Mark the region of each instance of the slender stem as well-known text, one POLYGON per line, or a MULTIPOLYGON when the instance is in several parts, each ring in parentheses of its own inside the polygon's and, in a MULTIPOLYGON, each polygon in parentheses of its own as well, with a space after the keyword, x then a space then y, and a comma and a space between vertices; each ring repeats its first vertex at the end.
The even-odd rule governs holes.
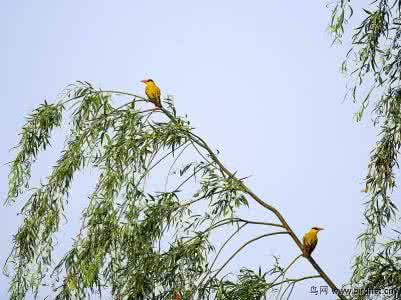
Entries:
POLYGON ((299 255, 292 260, 291 262, 283 271, 277 278, 273 280, 273 283, 277 281, 280 277, 285 276, 286 272, 290 269, 290 267, 303 255, 301 254, 299 255))
POLYGON ((249 224, 263 225, 270 226, 286 228, 284 226, 279 224, 273 223, 263 222, 257 221, 253 221, 245 219, 239 218, 234 218, 232 219, 238 222, 243 222, 249 224))
POLYGON ((169 177, 170 175, 172 170, 176 163, 183 153, 191 144, 187 144, 180 152, 176 157, 172 163, 167 173, 167 174, 166 178, 165 183, 164 189, 166 192, 168 183, 169 177))
POLYGON ((234 233, 230 235, 222 245, 216 255, 213 261, 208 269, 209 269, 207 273, 207 274, 203 275, 205 276, 199 281, 198 288, 203 282, 212 272, 213 267, 217 260, 223 249, 235 235, 237 235, 240 231, 242 229, 246 226, 247 226, 247 223, 241 225, 234 233))
MULTIPOLYGON (((296 283, 292 282, 293 283, 288 284, 286 288, 284 290, 281 296, 280 295, 280 300, 283 299, 288 289, 291 288, 290 292, 287 298, 288 300, 290 296, 296 283)), ((277 299, 279 295, 279 293, 276 298, 277 299)))
MULTIPOLYGON (((289 233, 285 231, 280 231, 282 232, 275 232, 261 235, 257 237, 250 240, 249 240, 236 250, 225 262, 216 272, 213 276, 206 281, 205 285, 212 280, 217 277, 217 276, 233 258, 247 246, 252 243, 256 241, 265 237, 276 235, 287 234, 289 233)), ((206 276, 202 278, 202 279, 198 285, 198 289, 206 278, 206 276)))
POLYGON ((212 269, 214 265, 217 260, 217 259, 224 248, 235 235, 239 233, 240 230, 244 228, 247 224, 246 222, 245 224, 243 224, 231 235, 227 239, 222 245, 216 255, 214 259, 211 264, 209 269, 212 270, 212 269))
POLYGON ((203 153, 201 153, 201 152, 197 147, 195 143, 190 139, 190 141, 193 146, 198 153, 204 160, 210 164, 212 163, 207 159, 203 153))
POLYGON ((283 228, 283 226, 278 224, 271 223, 259 222, 248 220, 243 219, 239 218, 225 218, 227 219, 223 219, 217 222, 206 230, 204 232, 210 231, 218 227, 228 224, 233 223, 237 223, 241 222, 247 224, 253 224, 270 226, 281 227, 283 228))
POLYGON ((179 208, 183 208, 184 207, 189 206, 208 197, 211 196, 217 195, 218 194, 222 192, 220 190, 219 192, 215 192, 211 194, 207 195, 204 195, 195 199, 188 201, 180 205, 179 208))
POLYGON ((310 275, 312 276, 307 276, 299 278, 293 279, 286 279, 277 283, 273 284, 270 288, 274 287, 275 286, 282 285, 282 284, 290 282, 291 283, 296 283, 304 280, 316 278, 320 278, 322 276, 318 275, 310 275))
POLYGON ((117 94, 129 96, 134 97, 141 100, 148 102, 150 102, 147 98, 131 93, 121 91, 111 90, 99 90, 98 93, 104 93, 117 94))
MULTIPOLYGON (((202 235, 207 233, 215 229, 225 225, 229 224, 233 222, 232 220, 223 219, 213 223, 214 221, 214 219, 211 225, 200 233, 202 235)), ((198 237, 197 235, 192 237, 191 237, 187 240, 184 242, 186 243, 190 242, 198 237)))
POLYGON ((294 289, 296 282, 292 282, 291 284, 290 282, 291 287, 290 291, 288 295, 287 300, 290 299, 292 293, 294 289))
MULTIPOLYGON (((157 152, 156 152, 154 156, 149 160, 148 165, 146 168, 146 172, 145 172, 141 175, 139 179, 135 185, 136 188, 140 185, 143 179, 157 166, 165 159, 169 156, 176 150, 177 150, 186 144, 187 143, 184 143, 180 145, 175 149, 170 151, 162 157, 152 165, 152 163, 156 156, 157 152)), ((118 217, 118 221, 123 215, 127 207, 127 202, 125 202, 123 206, 120 210, 118 217)))
MULTIPOLYGON (((272 283, 273 284, 279 279, 282 277, 285 278, 285 276, 287 272, 291 267, 302 255, 301 253, 300 255, 299 255, 293 259, 287 267, 273 280, 272 283)), ((280 288, 277 295, 276 299, 278 299, 279 294, 280 295, 283 285, 280 285, 280 288)), ((285 289, 284 293, 285 295, 285 291, 286 291, 285 289)))
POLYGON ((179 191, 179 189, 187 183, 191 178, 195 178, 198 173, 210 165, 208 164, 200 167, 198 166, 194 169, 194 172, 178 185, 174 190, 175 191, 179 191), (195 170, 197 168, 199 169, 195 170))
POLYGON ((247 246, 252 243, 256 241, 265 237, 276 235, 287 234, 289 233, 286 231, 282 231, 280 232, 275 232, 261 235, 248 241, 245 243, 233 253, 230 257, 217 271, 212 277, 209 281, 217 276, 232 259, 247 246))

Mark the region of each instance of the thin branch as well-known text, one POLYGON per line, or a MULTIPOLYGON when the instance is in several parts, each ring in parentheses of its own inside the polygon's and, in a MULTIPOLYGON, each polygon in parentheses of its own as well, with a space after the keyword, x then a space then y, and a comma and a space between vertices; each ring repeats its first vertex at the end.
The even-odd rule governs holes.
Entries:
POLYGON ((118 94, 122 95, 131 96, 144 101, 146 102, 150 102, 150 100, 144 97, 131 93, 121 91, 111 90, 99 90, 98 93, 103 93, 118 94))
POLYGON ((167 174, 166 178, 165 183, 164 189, 166 192, 167 188, 169 177, 171 173, 172 169, 178 160, 184 152, 191 144, 188 143, 180 152, 176 157, 172 163, 167 173, 167 174))
MULTIPOLYGON (((186 144, 187 143, 183 143, 173 150, 169 151, 168 153, 163 156, 157 161, 152 165, 151 165, 156 155, 153 156, 149 162, 148 165, 145 170, 147 170, 141 176, 135 186, 137 188, 142 181, 150 172, 150 171, 158 165, 165 159, 169 156, 176 150, 180 148, 186 144)), ((119 217, 118 215, 118 220, 120 220, 126 209, 128 204, 126 201, 123 206, 120 210, 119 217)), ((155 155, 157 153, 156 151, 155 155)))
MULTIPOLYGON (((287 286, 282 293, 280 299, 281 300, 283 299, 288 289, 291 288, 290 292, 288 297, 286 298, 289 299, 289 296, 290 296, 295 285, 295 283, 291 283, 287 285, 287 286)), ((280 294, 281 288, 280 286, 280 290, 277 295, 276 300, 280 294)))
POLYGON ((312 276, 307 276, 299 278, 293 279, 289 279, 289 278, 274 284, 269 288, 271 288, 275 286, 281 285, 285 283, 291 282, 292 283, 296 283, 305 280, 317 278, 321 278, 321 276, 319 275, 310 275, 312 276))
MULTIPOLYGON (((246 224, 243 224, 228 238, 226 240, 219 249, 214 259, 209 268, 210 272, 209 270, 209 274, 212 269, 219 256, 224 248, 234 236, 238 234, 240 230, 241 230, 249 223, 244 223, 246 224)), ((208 273, 206 276, 209 275, 208 273)))
POLYGON ((234 252, 230 257, 216 272, 208 281, 209 281, 216 277, 233 258, 247 246, 252 243, 256 241, 265 237, 276 235, 288 234, 288 232, 286 231, 283 231, 279 232, 275 232, 261 235, 248 241, 245 243, 234 252))
POLYGON ((292 260, 291 262, 276 279, 274 279, 272 283, 276 282, 279 278, 285 276, 286 273, 295 262, 301 257, 302 257, 302 254, 299 255, 292 260))
POLYGON ((285 228, 284 226, 279 224, 273 223, 263 222, 257 221, 253 221, 240 218, 232 218, 235 220, 239 222, 244 222, 248 224, 252 224, 261 225, 271 226, 285 228))
POLYGON ((207 164, 201 167, 197 166, 198 169, 195 171, 183 181, 172 191, 179 191, 180 188, 186 184, 189 180, 197 175, 197 173, 198 173, 207 167, 211 165, 209 164, 207 164))
MULTIPOLYGON (((291 261, 291 262, 281 273, 280 275, 275 278, 272 282, 273 283, 274 283, 280 278, 285 276, 287 272, 290 268, 302 255, 303 254, 301 254, 291 261)), ((276 299, 278 299, 279 294, 280 295, 283 285, 280 285, 280 288, 277 295, 276 299)), ((286 290, 286 288, 284 292, 283 294, 285 294, 286 290)))
POLYGON ((208 158, 205 157, 203 153, 201 153, 201 152, 193 141, 190 138, 190 141, 193 146, 197 152, 204 160, 210 164, 212 164, 212 162, 210 162, 208 158))
POLYGON ((182 204, 182 205, 179 206, 180 208, 189 206, 208 197, 211 196, 215 195, 220 193, 221 192, 216 192, 210 195, 204 195, 200 197, 195 199, 182 204))

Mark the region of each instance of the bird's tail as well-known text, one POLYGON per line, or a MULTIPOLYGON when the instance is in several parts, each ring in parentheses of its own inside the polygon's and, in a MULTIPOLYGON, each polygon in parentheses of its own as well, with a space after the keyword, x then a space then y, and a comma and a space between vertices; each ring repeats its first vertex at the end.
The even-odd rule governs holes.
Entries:
POLYGON ((162 108, 161 100, 159 99, 153 99, 151 100, 154 105, 158 108, 162 108))

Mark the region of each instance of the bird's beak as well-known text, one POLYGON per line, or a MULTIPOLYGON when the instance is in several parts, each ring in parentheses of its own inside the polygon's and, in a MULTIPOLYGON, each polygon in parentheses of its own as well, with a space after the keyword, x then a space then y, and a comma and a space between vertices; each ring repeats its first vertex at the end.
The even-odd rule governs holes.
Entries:
POLYGON ((324 228, 320 228, 319 226, 319 231, 324 230, 324 228))
POLYGON ((146 80, 142 80, 139 82, 145 83, 148 81, 146 80))

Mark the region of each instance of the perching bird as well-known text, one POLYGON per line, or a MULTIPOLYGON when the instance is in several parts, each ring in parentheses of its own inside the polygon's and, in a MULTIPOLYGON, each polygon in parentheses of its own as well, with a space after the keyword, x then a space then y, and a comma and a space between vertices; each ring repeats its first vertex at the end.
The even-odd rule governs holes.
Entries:
POLYGON ((150 101, 158 108, 160 109, 161 108, 160 91, 159 87, 156 85, 152 79, 147 79, 140 81, 146 84, 145 92, 150 101))
POLYGON ((320 230, 323 230, 323 228, 317 227, 313 227, 304 235, 303 240, 303 256, 305 257, 309 257, 315 248, 317 244, 318 241, 317 234, 320 230))

